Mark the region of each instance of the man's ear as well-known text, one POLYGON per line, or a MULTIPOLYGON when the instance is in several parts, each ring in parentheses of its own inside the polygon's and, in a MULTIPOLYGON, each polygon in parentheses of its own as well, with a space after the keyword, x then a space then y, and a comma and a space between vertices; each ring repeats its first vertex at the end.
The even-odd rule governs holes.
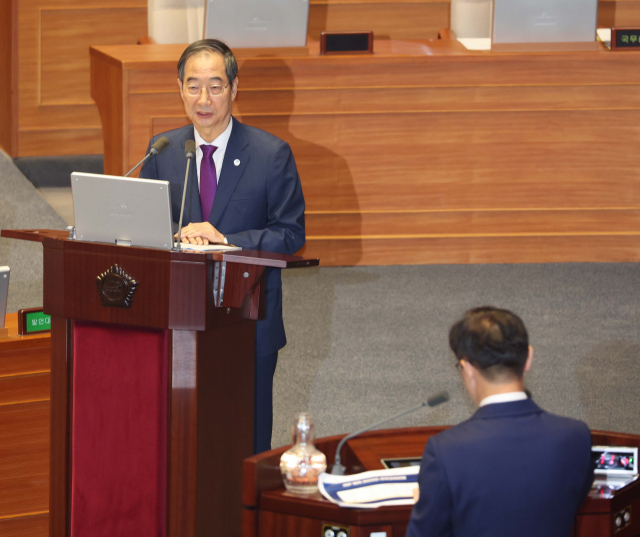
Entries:
POLYGON ((235 100, 237 93, 237 91, 239 80, 237 76, 232 83, 231 85, 232 95, 232 100, 235 100))
POLYGON ((477 378, 478 372, 469 361, 464 359, 460 359, 461 367, 461 373, 464 386, 472 400, 475 404, 479 404, 478 395, 478 380, 477 378))
POLYGON ((181 98, 183 101, 184 103, 185 99, 183 91, 183 86, 182 82, 178 77, 177 81, 180 93, 181 98))
POLYGON ((533 358, 533 350, 532 346, 528 346, 528 356, 526 362, 525 361, 524 371, 529 371, 530 369, 533 358))
POLYGON ((462 373, 463 377, 468 381, 475 382, 475 376, 476 370, 469 361, 464 358, 460 360, 462 373))

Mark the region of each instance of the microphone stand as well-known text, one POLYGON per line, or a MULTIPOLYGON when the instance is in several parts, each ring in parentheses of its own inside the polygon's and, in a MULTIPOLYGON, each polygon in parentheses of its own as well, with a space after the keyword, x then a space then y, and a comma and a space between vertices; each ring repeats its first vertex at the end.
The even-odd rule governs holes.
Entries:
POLYGON ((123 176, 128 177, 141 165, 149 158, 152 156, 157 155, 164 151, 170 144, 170 141, 166 137, 162 137, 155 142, 151 147, 149 153, 128 172, 123 176))
MULTIPOLYGON (((185 148, 186 150, 187 163, 183 190, 183 194, 180 214, 179 223, 178 233, 177 238, 177 251, 180 252, 181 250, 181 231, 183 222, 183 218, 187 187, 190 166, 191 160, 195 155, 195 142, 192 142, 193 148, 188 146, 185 148)), ((189 142, 187 140, 187 145, 189 142)))
POLYGON ((345 475, 346 467, 341 464, 341 459, 340 452, 343 446, 346 442, 354 437, 400 417, 418 410, 426 406, 434 407, 449 400, 449 393, 445 391, 439 393, 434 396, 430 397, 427 401, 407 410, 401 412, 372 425, 366 427, 348 435, 343 438, 338 445, 334 460, 334 464, 331 471, 331 475, 345 475))
POLYGON ((152 150, 128 172, 124 175, 124 177, 128 177, 140 166, 149 158, 155 154, 157 154, 152 150))

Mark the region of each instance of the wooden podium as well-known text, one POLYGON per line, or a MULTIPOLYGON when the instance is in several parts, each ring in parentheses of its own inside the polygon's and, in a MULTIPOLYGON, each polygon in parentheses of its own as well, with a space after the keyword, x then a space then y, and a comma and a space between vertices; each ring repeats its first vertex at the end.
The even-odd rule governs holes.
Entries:
POLYGON ((65 231, 3 230, 2 237, 40 241, 44 248, 44 312, 52 316, 51 353, 51 442, 50 537, 143 537, 240 536, 241 514, 242 460, 253 454, 255 321, 263 315, 264 269, 317 266, 319 260, 253 251, 218 253, 177 252, 67 240, 65 231))
MULTIPOLYGON (((244 463, 243 518, 243 537, 284 537, 311 536, 323 537, 323 527, 332 526, 336 535, 341 528, 348 537, 369 537, 372 533, 386 534, 386 537, 404 537, 410 516, 411 506, 394 506, 371 509, 352 509, 342 508, 326 500, 318 493, 308 497, 297 497, 285 491, 279 469, 279 459, 288 446, 247 458, 244 463)), ((592 492, 576 516, 573 537, 635 537, 640 535, 640 479, 609 496, 592 492), (616 526, 616 518, 622 519, 622 526, 616 526), (624 520, 625 513, 630 515, 629 521, 624 520)), ((428 439, 449 427, 432 427, 388 429, 366 433, 347 442, 341 453, 348 474, 384 469, 380 459, 421 457, 428 439)), ((599 431, 591 431, 593 445, 612 445, 640 447, 640 436, 599 431)), ((326 454, 330 470, 337 447, 343 435, 318 439, 315 446, 326 454)))

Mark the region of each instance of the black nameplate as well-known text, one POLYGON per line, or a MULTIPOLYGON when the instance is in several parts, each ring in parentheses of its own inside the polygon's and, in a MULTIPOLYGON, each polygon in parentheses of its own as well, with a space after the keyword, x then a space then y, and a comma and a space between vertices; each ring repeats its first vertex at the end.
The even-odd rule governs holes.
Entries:
POLYGON ((612 50, 640 50, 640 28, 612 28, 611 45, 612 50))
POLYGON ((321 35, 321 54, 365 54, 373 52, 373 31, 366 32, 323 32, 321 35))

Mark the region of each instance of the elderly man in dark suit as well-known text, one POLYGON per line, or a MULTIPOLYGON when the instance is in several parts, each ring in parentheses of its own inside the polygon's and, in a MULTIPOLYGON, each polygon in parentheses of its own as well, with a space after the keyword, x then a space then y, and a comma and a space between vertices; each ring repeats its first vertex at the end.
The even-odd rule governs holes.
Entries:
POLYGON ((457 358, 456 364, 466 389, 479 408, 470 419, 430 439, 425 449, 419 475, 419 498, 413 509, 406 537, 571 537, 574 516, 586 498, 593 480, 590 431, 581 421, 549 414, 536 405, 524 392, 523 375, 530 368, 533 354, 522 320, 510 311, 487 307, 470 310, 450 330, 450 345, 457 358))
MULTIPOLYGON (((183 220, 187 225, 182 229, 181 241, 196 244, 225 243, 277 253, 295 254, 305 243, 304 199, 295 161, 288 144, 264 131, 244 125, 231 116, 232 104, 238 89, 237 63, 231 50, 222 41, 207 39, 190 44, 184 51, 178 63, 178 85, 187 115, 193 124, 153 137, 150 146, 161 135, 171 140, 169 148, 146 163, 141 172, 140 177, 170 181, 173 217, 177 221, 180 214, 186 164, 185 141, 194 140, 196 144, 196 165, 191 167, 183 220)), ((255 452, 261 452, 270 449, 272 429, 272 386, 278 352, 286 343, 282 314, 281 274, 279 269, 266 269, 265 319, 256 322, 255 452)))

